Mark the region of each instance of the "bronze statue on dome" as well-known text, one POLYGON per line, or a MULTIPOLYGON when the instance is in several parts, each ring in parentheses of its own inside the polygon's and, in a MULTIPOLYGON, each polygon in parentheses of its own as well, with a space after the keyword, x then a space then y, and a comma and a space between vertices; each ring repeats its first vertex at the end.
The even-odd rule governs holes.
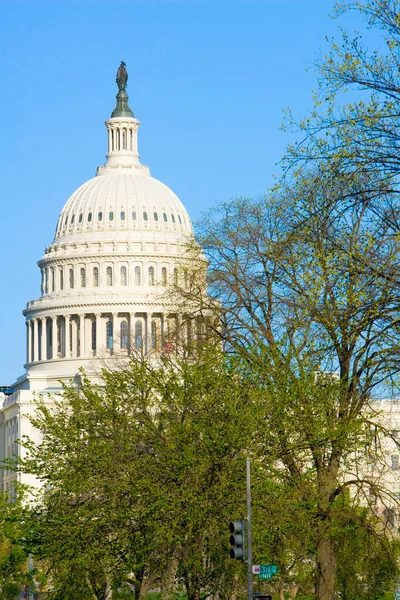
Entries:
POLYGON ((118 86, 119 91, 125 91, 127 86, 128 74, 128 73, 126 69, 126 63, 122 60, 121 63, 118 69, 116 77, 116 82, 118 86))

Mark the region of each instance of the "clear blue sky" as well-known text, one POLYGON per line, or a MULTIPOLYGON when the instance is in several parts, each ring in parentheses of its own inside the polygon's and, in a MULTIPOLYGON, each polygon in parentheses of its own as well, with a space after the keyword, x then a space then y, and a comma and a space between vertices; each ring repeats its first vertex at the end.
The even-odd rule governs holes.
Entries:
MULTIPOLYGON (((339 22, 328 17, 332 6, 330 0, 116 0, 44 1, 0 0, 1 130, 0 158, 1 170, 1 324, 0 385, 11 384, 22 372, 25 359, 25 323, 21 313, 27 301, 40 296, 40 274, 36 263, 53 237, 59 212, 72 192, 95 173, 96 166, 103 164, 107 141, 104 123, 113 108, 116 94, 115 73, 121 59, 128 64, 130 105, 140 122, 139 147, 143 163, 150 166, 152 175, 169 185, 180 197, 194 221, 218 200, 228 200, 236 196, 259 196, 267 190, 289 138, 280 129, 283 108, 290 106, 297 115, 304 115, 312 105, 311 91, 316 85, 316 76, 310 67, 318 54, 326 49, 325 36, 336 33, 339 22)), ((355 14, 346 21, 353 28, 356 24, 355 14)))

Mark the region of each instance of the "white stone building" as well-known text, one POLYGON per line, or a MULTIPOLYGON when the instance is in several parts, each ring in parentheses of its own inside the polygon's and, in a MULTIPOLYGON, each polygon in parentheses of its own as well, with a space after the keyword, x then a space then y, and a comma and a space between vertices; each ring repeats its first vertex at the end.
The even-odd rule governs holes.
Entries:
MULTIPOLYGON (((30 301, 23 312, 26 318, 26 356, 25 373, 9 388, 0 390, 0 460, 22 451, 15 441, 25 434, 34 439, 37 435, 26 416, 34 409, 33 400, 35 395, 57 393, 62 383, 75 378, 81 366, 90 374, 117 354, 127 357, 132 348, 145 354, 171 343, 180 318, 165 293, 166 287, 178 277, 178 266, 185 242, 193 233, 189 215, 178 197, 165 185, 152 177, 148 167, 140 163, 138 151, 138 122, 129 107, 125 81, 118 81, 120 73, 127 75, 122 64, 117 75, 118 91, 116 107, 107 121, 108 149, 106 164, 98 168, 96 176, 85 183, 72 195, 61 210, 53 240, 38 263, 41 273, 41 294, 38 299, 30 301)), ((18 474, 2 470, 0 484, 11 493, 18 474)), ((184 333, 188 338, 193 335, 192 324, 188 321, 184 333)))

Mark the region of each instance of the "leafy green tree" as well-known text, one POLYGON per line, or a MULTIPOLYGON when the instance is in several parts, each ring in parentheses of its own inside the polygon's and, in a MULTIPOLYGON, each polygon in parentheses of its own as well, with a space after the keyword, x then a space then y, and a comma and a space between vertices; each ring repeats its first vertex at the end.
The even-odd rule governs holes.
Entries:
POLYGON ((183 580, 189 600, 198 600, 202 594, 219 593, 225 596, 241 566, 228 558, 228 520, 243 515, 245 494, 244 455, 255 418, 250 390, 240 382, 231 363, 214 344, 199 349, 196 360, 189 361, 167 356, 156 365, 134 359, 126 370, 104 371, 101 385, 96 385, 83 375, 80 386, 66 387, 62 396, 51 401, 40 400, 33 423, 42 434, 42 442, 36 446, 28 440, 24 443, 29 454, 19 467, 37 476, 44 487, 34 507, 32 538, 36 556, 50 563, 53 575, 52 596, 55 600, 66 586, 71 600, 96 597, 100 600, 118 597, 117 592, 130 581, 137 597, 144 594, 147 584, 165 587, 178 576, 183 580))
POLYGON ((14 600, 22 589, 34 584, 33 579, 34 573, 29 571, 28 554, 26 547, 26 541, 28 518, 29 514, 22 502, 22 491, 17 499, 12 502, 6 493, 0 494, 0 596, 5 600, 14 600))
MULTIPOLYGON (((224 340, 226 348, 242 356, 261 390, 265 390, 263 430, 259 433, 260 455, 264 457, 265 479, 278 482, 302 505, 309 508, 305 525, 309 532, 308 540, 314 549, 316 595, 319 600, 331 600, 335 592, 337 557, 332 531, 336 528, 337 501, 350 487, 357 497, 368 497, 368 489, 375 484, 361 473, 360 462, 364 460, 369 427, 372 420, 382 430, 370 407, 370 399, 375 393, 392 394, 399 371, 399 289, 394 279, 380 275, 398 267, 400 245, 390 224, 379 218, 368 203, 357 202, 366 180, 353 173, 334 180, 317 171, 309 173, 300 170, 292 182, 278 189, 271 197, 258 200, 239 200, 221 205, 200 223, 198 240, 209 261, 210 312, 220 305, 223 325, 215 330, 224 340)), ((196 310, 196 298, 189 289, 182 291, 183 300, 196 310)), ((390 501, 390 490, 380 489, 381 502, 390 501)), ((198 313, 205 312, 203 296, 198 313)), ((292 531, 298 526, 292 513, 292 531)))
MULTIPOLYGON (((290 147, 284 162, 289 176, 293 168, 305 164, 324 172, 324 176, 334 181, 338 176, 342 177, 355 172, 366 180, 354 199, 364 204, 367 200, 377 217, 387 222, 398 232, 400 227, 398 201, 400 162, 399 156, 400 128, 399 114, 400 88, 399 60, 400 56, 400 4, 398 0, 350 1, 336 2, 333 13, 337 18, 350 11, 358 13, 360 20, 360 30, 353 33, 342 30, 340 40, 333 39, 328 53, 316 62, 319 86, 315 94, 314 108, 306 118, 299 120, 289 112, 288 118, 289 126, 300 134, 300 141, 290 147)), ((346 193, 336 199, 345 201, 346 193)))

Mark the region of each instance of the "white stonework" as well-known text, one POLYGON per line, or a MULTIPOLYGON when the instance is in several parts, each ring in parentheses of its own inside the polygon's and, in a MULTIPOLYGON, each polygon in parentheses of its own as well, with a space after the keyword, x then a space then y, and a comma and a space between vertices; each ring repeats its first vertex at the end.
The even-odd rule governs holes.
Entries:
MULTIPOLYGON (((89 374, 117 355, 128 356, 132 348, 148 353, 164 344, 170 344, 179 318, 166 298, 165 291, 170 282, 178 277, 177 265, 186 239, 192 235, 192 226, 187 211, 176 195, 166 186, 152 177, 148 168, 140 163, 137 144, 139 121, 132 117, 115 117, 107 120, 108 148, 106 165, 98 168, 96 176, 85 183, 71 196, 60 213, 53 242, 45 250, 44 256, 38 263, 41 273, 41 296, 27 304, 24 314, 26 318, 26 357, 25 372, 12 387, 13 393, 0 396, 0 460, 22 450, 14 441, 25 434, 36 440, 38 434, 32 428, 26 415, 34 410, 33 399, 35 395, 55 393, 61 389, 61 382, 73 380, 82 366, 89 374)), ((10 490, 19 475, 7 470, 2 475, 4 487, 10 490)), ((189 324, 186 335, 191 335, 189 324)))

